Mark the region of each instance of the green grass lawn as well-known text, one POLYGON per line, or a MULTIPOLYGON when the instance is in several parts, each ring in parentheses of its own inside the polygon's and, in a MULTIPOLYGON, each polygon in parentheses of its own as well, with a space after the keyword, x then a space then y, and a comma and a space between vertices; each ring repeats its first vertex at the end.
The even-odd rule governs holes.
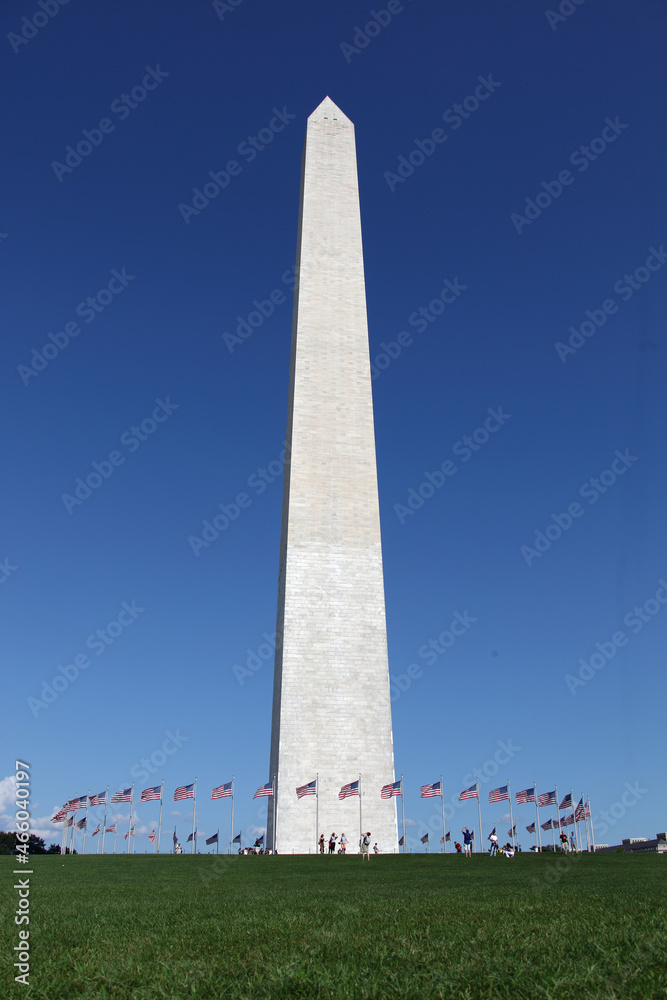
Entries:
POLYGON ((0 996, 68 1000, 72 998, 116 998, 120 1000, 212 998, 326 998, 424 1000, 435 998, 493 998, 497 1000, 584 1000, 588 998, 663 1000, 667 995, 667 917, 666 908, 667 856, 614 854, 568 857, 524 854, 513 859, 427 855, 373 857, 363 865, 359 857, 96 856, 31 857, 30 986, 13 983, 12 949, 19 939, 12 915, 16 907, 12 857, 0 857, 3 893, 2 953, 3 965, 0 996))

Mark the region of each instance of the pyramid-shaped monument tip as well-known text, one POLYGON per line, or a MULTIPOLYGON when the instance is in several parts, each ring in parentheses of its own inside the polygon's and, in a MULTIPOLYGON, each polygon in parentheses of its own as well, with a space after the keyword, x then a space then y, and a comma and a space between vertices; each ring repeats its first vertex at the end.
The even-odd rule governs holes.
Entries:
POLYGON ((308 121, 321 121, 327 118, 351 123, 350 120, 332 100, 328 95, 309 117, 308 121))

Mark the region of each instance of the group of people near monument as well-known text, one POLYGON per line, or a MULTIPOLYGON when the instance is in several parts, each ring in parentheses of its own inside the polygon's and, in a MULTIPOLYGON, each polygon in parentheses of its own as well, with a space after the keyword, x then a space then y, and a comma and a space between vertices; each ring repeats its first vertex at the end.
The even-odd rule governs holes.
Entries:
MULTIPOLYGON (((330 835, 328 842, 328 854, 346 854, 348 840, 344 832, 341 834, 339 839, 335 832, 330 835)), ((370 851, 371 834, 370 831, 363 834, 359 842, 360 851, 363 859, 368 859, 370 851)), ((327 844, 323 832, 318 840, 319 853, 323 855, 327 844)), ((373 846, 373 852, 378 855, 379 852, 377 842, 373 846)))

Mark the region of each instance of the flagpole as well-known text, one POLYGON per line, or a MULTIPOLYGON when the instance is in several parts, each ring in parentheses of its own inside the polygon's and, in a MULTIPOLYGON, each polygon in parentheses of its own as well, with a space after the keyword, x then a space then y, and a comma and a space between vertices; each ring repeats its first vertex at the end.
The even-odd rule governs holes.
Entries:
POLYGON ((571 800, 573 819, 573 823, 575 835, 575 839, 577 846, 577 850, 580 851, 579 834, 578 825, 576 819, 576 807, 574 801, 573 789, 571 786, 571 800))
POLYGON ((114 837, 113 854, 115 855, 116 840, 117 834, 117 826, 118 820, 116 819, 114 826, 114 837))
POLYGON ((216 854, 219 854, 219 827, 216 834, 217 839, 216 842, 216 854))
POLYGON ((85 822, 83 830, 83 835, 82 854, 85 854, 85 846, 87 827, 87 823, 89 803, 90 795, 89 796, 90 789, 88 789, 88 794, 86 798, 86 809, 85 822))
MULTIPOLYGON (((272 792, 273 790, 272 798, 273 810, 272 851, 275 855, 276 835, 277 798, 276 795, 276 773, 272 777, 272 792)), ((268 805, 267 807, 267 828, 268 826, 268 805)), ((267 841, 268 839, 268 828, 267 830, 267 841)))
POLYGON ((482 831, 481 808, 481 803, 479 793, 479 779, 480 778, 476 777, 477 795, 478 807, 479 829, 479 841, 478 852, 482 853, 483 847, 482 848, 483 835, 482 831))
POLYGON ((510 779, 508 779, 507 782, 510 816, 511 832, 512 846, 516 849, 516 837, 514 828, 512 808, 511 793, 510 779))
POLYGON ((162 813, 163 801, 164 779, 162 779, 161 791, 160 800, 159 821, 158 825, 157 848, 157 854, 161 853, 160 852, 160 847, 161 825, 162 813))
MULTIPOLYGON (((231 822, 230 847, 230 857, 233 852, 233 845, 234 813, 234 791, 235 775, 233 775, 232 782, 231 822)), ((274 824, 275 822, 275 816, 274 818, 274 824)))
POLYGON ((195 852, 195 833, 196 811, 196 803, 197 781, 197 776, 195 776, 194 788, 193 803, 193 823, 192 844, 192 848, 191 853, 194 854, 195 852))
POLYGON ((445 817, 444 794, 443 776, 441 773, 440 790, 441 797, 442 815, 443 837, 443 855, 446 851, 446 842, 445 817))
POLYGON ((581 801, 583 810, 585 827, 586 839, 587 852, 590 852, 590 843, 588 827, 586 820, 586 808, 583 793, 582 794, 581 801))
POLYGON ((558 794, 557 785, 555 785, 556 804, 558 820, 559 838, 559 846, 562 850, 562 842, 560 838, 561 836, 562 828, 561 830, 560 812, 558 798, 558 794))
POLYGON ((108 796, 109 786, 108 784, 105 796, 104 824, 103 825, 101 854, 104 854, 104 839, 106 830, 107 808, 108 796))
POLYGON ((536 842, 538 846, 538 851, 542 851, 541 836, 541 830, 539 820, 538 798, 538 794, 536 782, 534 780, 534 797, 536 812, 536 842))
POLYGON ((64 838, 64 834, 66 827, 66 821, 67 820, 63 821, 63 826, 61 832, 61 843, 60 850, 61 856, 64 852, 64 848, 63 846, 64 838))
POLYGON ((595 845, 594 832, 592 816, 592 812, 590 806, 590 799, 591 798, 587 797, 587 810, 589 814, 589 818, 591 834, 591 839, 593 852, 594 854, 596 849, 595 845))
POLYGON ((405 811, 404 798, 403 777, 403 773, 401 773, 401 788, 402 810, 402 821, 403 843, 403 853, 405 854, 407 849, 405 831, 405 811))
POLYGON ((130 833, 132 821, 133 811, 133 793, 134 783, 133 781, 131 792, 131 800, 130 805, 131 807, 130 812, 130 816, 128 828, 127 845, 126 854, 129 854, 130 842, 130 833))
POLYGON ((360 841, 364 840, 363 839, 362 822, 362 789, 361 774, 360 772, 358 777, 359 795, 359 812, 360 834, 360 841))
POLYGON ((316 855, 317 853, 318 836, 319 820, 319 774, 317 771, 316 776, 316 831, 315 850, 316 855))

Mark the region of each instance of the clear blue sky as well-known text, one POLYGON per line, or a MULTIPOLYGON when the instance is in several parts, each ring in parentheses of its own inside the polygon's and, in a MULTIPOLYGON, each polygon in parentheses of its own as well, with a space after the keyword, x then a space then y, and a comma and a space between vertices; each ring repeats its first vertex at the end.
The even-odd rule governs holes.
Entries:
MULTIPOLYGON (((664 728, 667 565, 664 390, 667 223, 664 192, 667 12, 657 0, 587 0, 556 20, 538 2, 392 3, 331 2, 278 4, 264 0, 86 4, 7 0, 0 14, 4 48, 4 205, 0 221, 4 311, 2 344, 3 466, 1 557, 4 780, 12 775, 15 754, 31 762, 35 828, 49 836, 48 816, 69 797, 135 783, 137 791, 166 779, 165 827, 186 836, 192 813, 172 801, 175 787, 199 779, 199 834, 229 830, 229 802, 210 802, 210 789, 236 775, 236 827, 250 834, 265 824, 266 802, 251 796, 267 780, 273 671, 268 641, 275 628, 281 501, 280 458, 285 432, 300 163, 306 118, 328 93, 356 125, 376 426, 397 776, 403 771, 414 846, 439 806, 419 797, 419 785, 444 776, 447 801, 481 774, 484 824, 505 822, 506 805, 487 805, 487 791, 500 784, 590 795, 602 843, 665 829, 664 728), (243 492, 250 502, 218 537, 201 546, 203 526, 243 492), (49 706, 30 703, 78 656, 86 665, 49 706), (448 649, 438 640, 458 614, 468 625, 448 649), (493 775, 500 740, 517 750, 493 775), (188 738, 173 753, 160 751, 168 732, 188 738), (74 489, 93 472, 91 493, 74 489)), ((158 808, 140 808, 136 849, 144 851, 158 808)), ((451 811, 454 832, 477 821, 474 801, 451 811)), ((11 817, 11 784, 0 784, 1 822, 11 817)), ((515 809, 520 829, 535 817, 531 805, 515 809)))

